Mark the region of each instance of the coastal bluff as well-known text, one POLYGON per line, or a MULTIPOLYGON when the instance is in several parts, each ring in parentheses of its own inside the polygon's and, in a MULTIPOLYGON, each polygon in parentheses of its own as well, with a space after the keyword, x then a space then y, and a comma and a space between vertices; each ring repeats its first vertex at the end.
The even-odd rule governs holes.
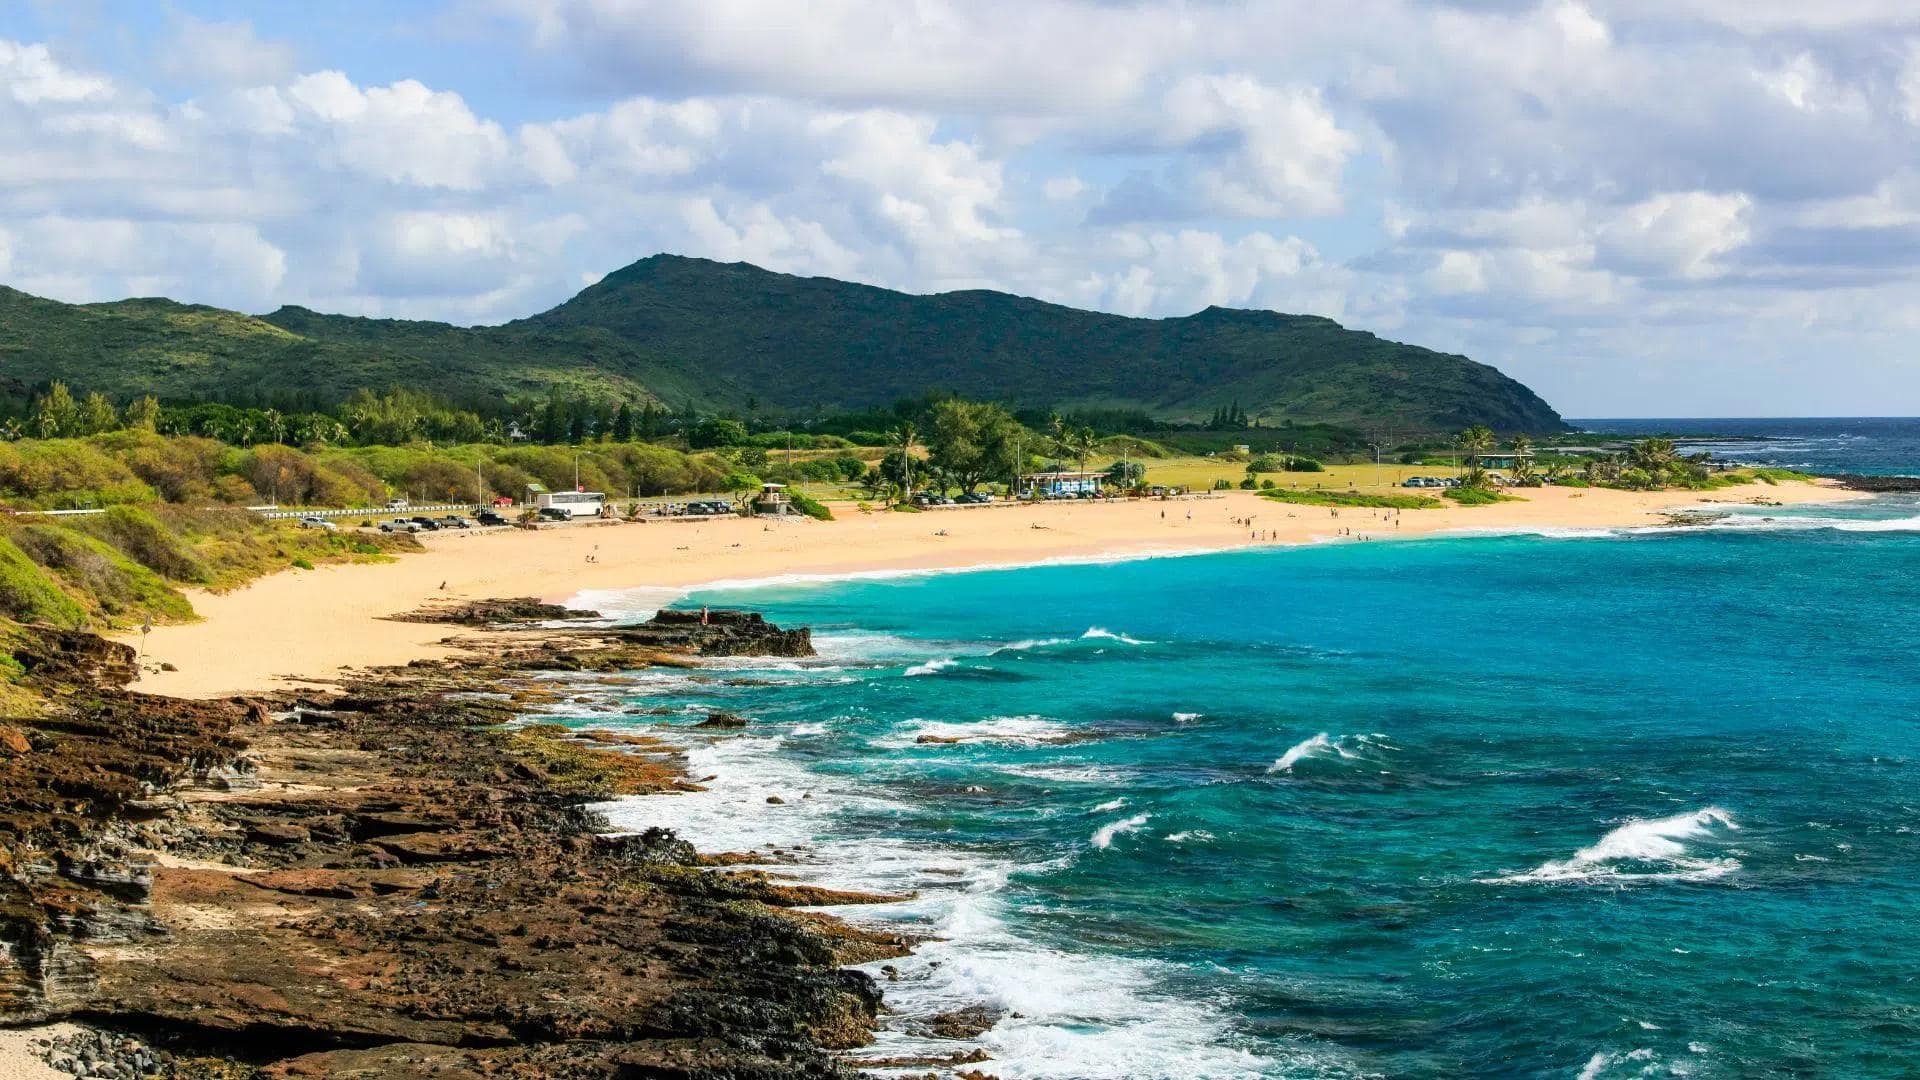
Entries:
POLYGON ((0 1024, 79 1020, 120 1034, 49 1052, 70 1068, 100 1075, 316 1077, 854 1077, 853 1066, 831 1054, 869 1041, 881 1001, 872 979, 843 966, 904 955, 908 942, 785 908, 896 899, 835 892, 724 869, 664 829, 613 837, 587 806, 617 796, 699 789, 682 771, 680 749, 656 737, 516 722, 526 711, 566 700, 561 672, 617 673, 659 665, 686 667, 702 656, 811 655, 810 635, 741 611, 671 613, 634 627, 526 625, 510 605, 479 644, 455 658, 360 673, 331 695, 308 693, 191 702, 130 691, 133 650, 86 633, 29 628, 10 646, 43 707, 0 728, 0 1024))

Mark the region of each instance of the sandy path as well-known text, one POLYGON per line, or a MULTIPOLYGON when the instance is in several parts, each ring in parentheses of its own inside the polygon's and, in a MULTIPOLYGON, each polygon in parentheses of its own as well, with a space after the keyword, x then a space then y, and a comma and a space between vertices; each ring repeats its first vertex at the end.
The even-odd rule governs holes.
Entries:
POLYGON ((1546 488, 1527 491, 1525 502, 1404 512, 1397 527, 1377 511, 1289 506, 1237 491, 1216 498, 1100 504, 1070 503, 861 515, 846 507, 837 522, 728 520, 575 525, 532 531, 443 532, 422 537, 428 551, 386 564, 344 565, 275 574, 229 594, 194 593, 200 623, 155 629, 144 646, 148 664, 171 663, 179 670, 150 672, 138 686, 144 691, 190 697, 223 696, 332 678, 344 668, 400 663, 444 653, 448 627, 386 621, 383 617, 417 608, 432 598, 534 596, 563 601, 586 589, 675 586, 783 575, 1016 564, 1058 558, 1224 549, 1331 539, 1343 527, 1382 538, 1471 529, 1629 526, 1656 523, 1662 509, 1707 502, 1820 502, 1856 497, 1853 493, 1805 484, 1750 485, 1707 494, 1546 488), (1248 517, 1273 539, 1256 541, 1234 519, 1248 517))
POLYGON ((53 1069, 42 1060, 39 1050, 34 1044, 40 1040, 71 1034, 79 1030, 74 1024, 52 1024, 25 1028, 0 1029, 0 1080, 73 1080, 71 1074, 53 1069))

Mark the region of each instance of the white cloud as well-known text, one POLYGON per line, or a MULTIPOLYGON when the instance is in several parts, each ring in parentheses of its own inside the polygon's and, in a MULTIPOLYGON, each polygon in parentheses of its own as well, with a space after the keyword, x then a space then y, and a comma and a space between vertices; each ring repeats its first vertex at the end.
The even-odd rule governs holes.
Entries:
POLYGON ((1610 262, 1691 281, 1715 276, 1722 270, 1715 260, 1743 246, 1750 237, 1748 219, 1753 201, 1741 193, 1682 192, 1662 194, 1625 208, 1598 231, 1602 257, 1610 262))
POLYGON ((288 86, 284 97, 294 108, 296 125, 305 119, 323 160, 394 183, 475 191, 489 184, 506 161, 511 145, 499 124, 476 117, 457 93, 432 90, 413 80, 362 90, 336 70, 299 77, 288 86))
POLYGON ((14 101, 31 105, 45 102, 60 103, 106 101, 114 96, 113 84, 104 77, 78 72, 59 64, 44 44, 21 44, 0 40, 0 84, 14 101))
MULTIPOLYGON (((1137 314, 1181 314, 1214 302, 1326 313, 1514 366, 1552 395, 1609 353, 1629 365, 1706 326, 1732 341, 1758 325, 1813 352, 1825 341, 1883 360, 1906 347, 1873 328, 1908 326, 1920 311, 1920 139, 1920 16, 1908 5, 1858 0, 1799 6, 1712 0, 1514 0, 1186 3, 1169 0, 832 0, 801 6, 767 0, 463 0, 461 33, 483 33, 502 14, 521 123, 483 106, 509 77, 499 69, 373 85, 349 77, 363 58, 327 54, 313 71, 245 24, 175 16, 156 62, 174 81, 155 88, 128 70, 89 70, 74 57, 114 53, 0 40, 0 268, 12 283, 79 300, 147 289, 242 307, 294 302, 362 313, 498 321, 562 300, 580 281, 660 249, 925 291, 982 285, 1137 314), (536 115, 556 101, 583 101, 568 115, 536 115)), ((450 48, 422 34, 411 48, 450 48)))
POLYGON ((1210 210, 1235 216, 1262 217, 1337 213, 1342 207, 1342 172, 1359 145, 1357 137, 1339 127, 1315 90, 1273 88, 1244 75, 1184 78, 1169 91, 1163 103, 1164 137, 1185 147, 1223 138, 1232 149, 1200 167, 1194 180, 1210 210))
POLYGON ((288 43, 259 39, 250 21, 205 21, 189 15, 174 13, 168 41, 161 47, 160 70, 177 83, 195 86, 258 86, 281 82, 296 72, 297 54, 288 43))
POLYGON ((1077 176, 1071 174, 1049 178, 1042 184, 1042 190, 1046 199, 1055 202, 1069 202, 1075 200, 1087 190, 1087 184, 1077 176))

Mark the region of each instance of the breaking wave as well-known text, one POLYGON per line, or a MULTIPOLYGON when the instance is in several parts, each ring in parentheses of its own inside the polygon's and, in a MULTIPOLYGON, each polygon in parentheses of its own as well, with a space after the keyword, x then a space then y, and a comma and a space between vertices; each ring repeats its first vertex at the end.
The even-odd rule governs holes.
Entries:
POLYGON ((890 735, 875 741, 877 747, 896 748, 918 744, 998 743, 1029 746, 1052 745, 1083 738, 1083 733, 1064 723, 1037 715, 993 717, 969 722, 917 720, 910 721, 890 735))
POLYGON ((1632 819, 1605 834, 1596 844, 1576 851, 1570 859, 1549 861, 1532 870, 1481 880, 1491 884, 1576 883, 1652 881, 1693 881, 1714 879, 1740 869, 1740 862, 1729 856, 1715 856, 1696 853, 1688 845, 1724 840, 1726 834, 1741 828, 1727 810, 1711 807, 1661 819, 1632 819))
POLYGON ((1104 850, 1110 847, 1116 836, 1137 832, 1150 820, 1151 814, 1142 813, 1128 818, 1110 823, 1099 828, 1091 835, 1090 842, 1094 848, 1104 850))
POLYGON ((1359 760, 1371 756, 1374 751, 1395 749, 1379 733, 1333 736, 1323 732, 1295 744, 1282 754, 1267 770, 1269 774, 1292 773, 1296 766, 1313 759, 1359 760))

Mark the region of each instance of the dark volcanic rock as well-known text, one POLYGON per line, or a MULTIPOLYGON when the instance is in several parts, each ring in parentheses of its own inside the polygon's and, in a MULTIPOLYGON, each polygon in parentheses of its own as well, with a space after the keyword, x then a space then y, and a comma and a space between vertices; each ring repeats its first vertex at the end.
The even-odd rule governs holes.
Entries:
POLYGON ((30 749, 0 756, 0 1024, 74 1015, 140 1032, 150 1042, 271 1077, 853 1077, 827 1050, 864 1044, 875 1025, 880 998, 870 978, 841 967, 905 954, 907 942, 788 908, 883 899, 789 884, 761 873, 706 868, 692 847, 665 830, 607 838, 583 805, 627 793, 689 789, 677 748, 644 735, 580 734, 557 725, 506 726, 526 701, 553 700, 551 685, 521 675, 569 658, 583 670, 607 670, 712 650, 810 654, 807 635, 733 612, 617 632, 586 628, 489 639, 484 656, 371 675, 342 697, 188 702, 124 692, 113 679, 132 668, 118 646, 54 632, 15 656, 49 692, 45 716, 16 723, 30 749))
POLYGON ((481 626, 552 621, 595 620, 602 618, 598 612, 550 604, 531 597, 523 598, 464 601, 441 601, 416 611, 390 617, 395 621, 481 626))
POLYGON ((1847 474, 1836 474, 1828 477, 1838 482, 1842 487, 1852 490, 1877 493, 1909 493, 1920 492, 1920 477, 1910 476, 1890 476, 1847 474))
POLYGON ((810 657, 815 655, 808 627, 783 630, 766 621, 759 612, 714 609, 706 610, 660 610, 649 622, 620 630, 621 635, 628 641, 672 647, 685 647, 702 656, 749 656, 810 657))
POLYGON ((975 1038, 991 1028, 1007 1014, 1005 1010, 984 1005, 975 1005, 930 1016, 918 1025, 926 1034, 934 1037, 950 1039, 966 1039, 975 1038))

